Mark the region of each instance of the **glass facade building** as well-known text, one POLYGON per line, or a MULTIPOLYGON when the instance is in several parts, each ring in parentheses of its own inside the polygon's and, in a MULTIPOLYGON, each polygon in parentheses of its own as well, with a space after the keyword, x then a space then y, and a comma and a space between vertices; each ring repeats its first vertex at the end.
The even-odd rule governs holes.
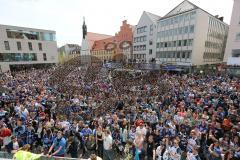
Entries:
POLYGON ((21 27, 4 25, 0 25, 0 67, 2 72, 10 70, 12 65, 17 71, 17 65, 22 67, 27 66, 34 66, 40 64, 56 64, 58 61, 58 56, 56 40, 55 31, 37 29, 21 27))

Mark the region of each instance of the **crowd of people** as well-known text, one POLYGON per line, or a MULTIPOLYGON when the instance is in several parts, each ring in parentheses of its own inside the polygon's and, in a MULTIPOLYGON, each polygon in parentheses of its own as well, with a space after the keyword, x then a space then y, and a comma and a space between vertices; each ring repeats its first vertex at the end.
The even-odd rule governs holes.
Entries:
POLYGON ((99 65, 87 68, 81 67, 62 67, 61 72, 54 67, 49 69, 43 69, 4 73, 0 78, 0 85, 7 90, 0 91, 0 138, 1 150, 14 153, 25 145, 30 145, 30 151, 34 153, 43 153, 47 156, 82 158, 88 158, 93 154, 105 160, 121 159, 128 160, 218 160, 236 160, 240 158, 240 79, 236 77, 215 75, 176 74, 149 72, 130 78, 129 74, 124 72, 115 73, 111 76, 111 72, 101 69, 99 65))

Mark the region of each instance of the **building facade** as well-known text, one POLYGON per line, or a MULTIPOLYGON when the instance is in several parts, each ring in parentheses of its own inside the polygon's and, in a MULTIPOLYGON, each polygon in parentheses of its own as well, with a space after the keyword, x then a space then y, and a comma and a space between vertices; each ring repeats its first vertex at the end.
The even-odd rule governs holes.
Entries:
POLYGON ((156 44, 156 55, 157 63, 164 64, 170 64, 184 66, 196 66, 208 64, 212 64, 221 63, 223 59, 226 42, 227 35, 228 31, 228 25, 223 22, 223 17, 214 16, 186 0, 185 0, 158 21, 157 35, 156 44))
POLYGON ((115 34, 114 40, 113 44, 114 42, 116 45, 116 49, 114 57, 115 57, 115 60, 130 60, 128 59, 132 57, 132 50, 133 36, 134 26, 131 25, 127 23, 127 20, 124 20, 122 23, 122 25, 119 32, 115 34))
POLYGON ((151 13, 144 11, 136 27, 135 28, 133 42, 133 59, 135 59, 137 61, 141 61, 148 62, 152 61, 152 59, 156 57, 156 44, 157 26, 157 22, 160 18, 160 16, 155 15, 151 13))
POLYGON ((226 49, 225 52, 224 62, 227 62, 228 65, 240 65, 240 0, 234 0, 234 4, 232 12, 231 22, 230 23, 229 32, 226 49))
POLYGON ((22 68, 35 67, 43 65, 57 64, 58 60, 57 45, 55 38, 55 34, 56 35, 55 31, 36 29, 30 28, 20 27, 4 25, 0 25, 0 71, 4 72, 10 70, 22 68))
POLYGON ((104 61, 104 60, 108 61, 113 60, 119 61, 123 60, 127 60, 131 59, 132 55, 132 50, 133 30, 133 26, 129 25, 125 19, 122 23, 122 26, 120 27, 120 31, 113 36, 104 39, 98 40, 97 40, 93 43, 91 51, 91 55, 93 55, 100 59, 104 61))
POLYGON ((78 44, 67 44, 63 46, 58 49, 59 57, 59 62, 62 63, 65 61, 66 61, 77 56, 80 56, 81 48, 78 44))
POLYGON ((105 39, 95 41, 92 47, 91 51, 91 55, 97 57, 99 60, 104 61, 104 60, 108 61, 112 60, 114 55, 115 50, 116 49, 112 47, 115 47, 114 43, 113 45, 114 40, 114 36, 113 36, 105 39), (110 46, 111 48, 109 48, 110 46))

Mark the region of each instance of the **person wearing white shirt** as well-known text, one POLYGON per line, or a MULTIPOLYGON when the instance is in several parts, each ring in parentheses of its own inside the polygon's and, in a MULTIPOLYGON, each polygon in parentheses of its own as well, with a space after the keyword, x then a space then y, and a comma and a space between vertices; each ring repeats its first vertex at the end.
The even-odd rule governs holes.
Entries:
POLYGON ((112 138, 110 130, 106 130, 103 135, 103 145, 104 149, 103 156, 104 154, 104 159, 109 160, 113 160, 112 146, 113 144, 113 138, 112 138))
POLYGON ((173 144, 174 143, 172 147, 170 147, 169 152, 170 158, 173 160, 180 160, 181 158, 181 150, 179 146, 179 142, 177 140, 174 140, 173 144))
POLYGON ((145 136, 146 136, 147 130, 145 126, 144 128, 144 123, 141 124, 141 125, 136 128, 136 132, 139 133, 140 133, 145 136))
POLYGON ((165 146, 161 145, 157 147, 156 152, 156 158, 154 159, 158 160, 162 160, 162 152, 164 151, 164 147, 165 146))

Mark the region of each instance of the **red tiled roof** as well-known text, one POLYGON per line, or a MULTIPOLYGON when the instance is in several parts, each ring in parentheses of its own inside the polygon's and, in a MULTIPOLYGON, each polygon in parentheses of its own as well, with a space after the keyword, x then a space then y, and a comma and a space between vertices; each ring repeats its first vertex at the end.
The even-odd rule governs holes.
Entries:
POLYGON ((89 46, 91 49, 95 41, 104 39, 112 37, 111 35, 100 34, 91 32, 87 32, 87 34, 86 39, 87 39, 89 43, 89 46))
POLYGON ((105 46, 106 44, 114 42, 115 37, 113 36, 109 38, 108 38, 95 41, 92 47, 92 50, 104 50, 105 48, 105 46))

